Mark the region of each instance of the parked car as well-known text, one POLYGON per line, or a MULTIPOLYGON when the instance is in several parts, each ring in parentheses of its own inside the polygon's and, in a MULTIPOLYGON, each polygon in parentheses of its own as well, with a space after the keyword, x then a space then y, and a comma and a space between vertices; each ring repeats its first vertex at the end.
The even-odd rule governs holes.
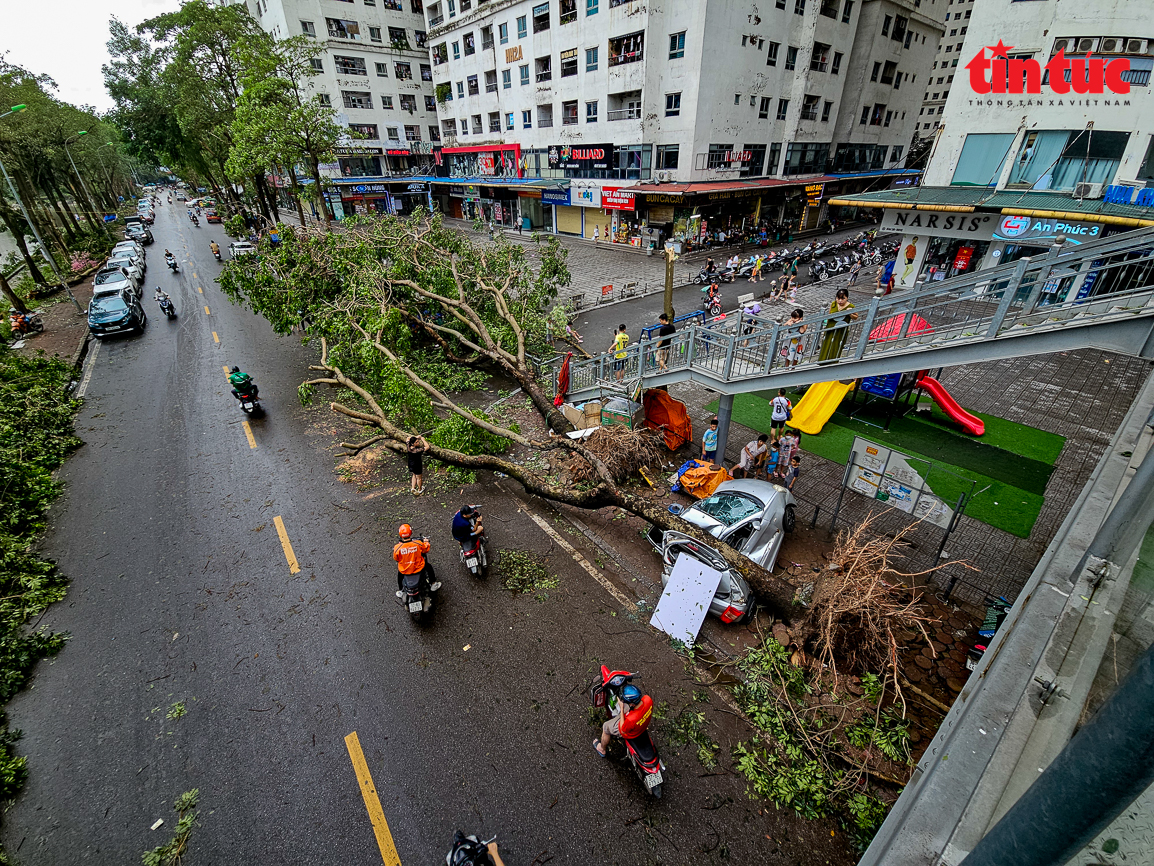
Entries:
POLYGON ((122 333, 143 333, 147 318, 139 299, 131 291, 123 290, 117 292, 96 296, 90 302, 88 310, 88 324, 91 334, 98 339, 122 333))
POLYGON ((152 244, 154 240, 153 234, 149 228, 138 223, 133 223, 126 227, 124 234, 125 240, 134 240, 145 246, 152 244))
MULTIPOLYGON (((794 531, 796 523, 796 503, 791 493, 782 486, 763 481, 745 479, 724 482, 708 497, 694 504, 680 514, 682 519, 736 549, 767 570, 771 570, 775 564, 785 533, 794 531)), ((647 537, 664 561, 662 584, 668 583, 675 562, 680 555, 689 555, 721 572, 723 576, 708 612, 727 623, 736 622, 748 616, 753 610, 752 592, 743 578, 725 562, 719 553, 686 534, 650 526, 647 537)))
POLYGON ((138 285, 143 281, 144 273, 142 265, 138 265, 130 255, 112 255, 106 262, 104 267, 123 267, 138 285))
POLYGON ((250 254, 257 252, 257 248, 253 244, 248 241, 240 240, 231 243, 228 248, 231 260, 237 258, 238 256, 250 254))
POLYGON ((110 253, 110 258, 115 258, 128 257, 145 272, 147 268, 144 252, 142 247, 134 241, 124 241, 115 245, 110 253))
POLYGON ((215 211, 209 211, 206 215, 206 219, 208 223, 222 223, 222 217, 215 211))
POLYGON ((94 278, 94 296, 113 294, 126 289, 139 298, 141 294, 139 286, 132 278, 124 268, 106 268, 98 272, 94 278))

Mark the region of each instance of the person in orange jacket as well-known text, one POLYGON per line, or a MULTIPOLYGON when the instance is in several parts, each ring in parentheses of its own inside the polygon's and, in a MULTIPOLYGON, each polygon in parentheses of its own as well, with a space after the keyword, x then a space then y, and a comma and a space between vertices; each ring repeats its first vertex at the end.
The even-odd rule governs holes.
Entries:
POLYGON ((431 549, 431 544, 425 539, 413 539, 411 526, 403 523, 398 530, 400 541, 394 546, 393 557, 398 566, 398 591, 403 590, 403 578, 407 575, 419 574, 425 571, 425 579, 431 584, 435 579, 432 567, 427 561, 425 556, 431 549))

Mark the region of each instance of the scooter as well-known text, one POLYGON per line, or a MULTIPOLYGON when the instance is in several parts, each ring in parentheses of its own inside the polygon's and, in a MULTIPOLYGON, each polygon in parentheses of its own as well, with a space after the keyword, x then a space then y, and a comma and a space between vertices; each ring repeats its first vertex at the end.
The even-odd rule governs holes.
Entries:
POLYGON ((258 390, 254 384, 250 384, 243 393, 235 388, 231 392, 240 402, 243 413, 253 416, 258 416, 264 413, 258 398, 258 390))
POLYGON ((446 856, 446 866, 493 866, 493 861, 488 852, 488 845, 496 840, 496 836, 488 840, 479 840, 476 835, 465 835, 462 831, 456 830, 452 848, 446 856))
POLYGON ((166 258, 166 264, 174 274, 178 272, 178 265, 177 261, 175 257, 166 258))
POLYGON ((220 249, 218 249, 213 252, 215 259, 219 262, 223 261, 222 260, 222 256, 219 250, 220 249))
POLYGON ((166 297, 158 299, 159 305, 166 318, 170 320, 176 318, 176 312, 173 304, 170 298, 166 297))
MULTIPOLYGON (((641 735, 633 739, 621 738, 625 745, 628 758, 649 794, 656 798, 661 798, 663 778, 662 772, 665 768, 647 731, 643 731, 641 735)), ((601 665, 601 682, 594 684, 591 690, 591 698, 594 707, 606 709, 611 717, 616 715, 623 688, 630 683, 637 674, 626 671, 610 671, 607 666, 601 665)))
POLYGON ((701 291, 708 293, 702 303, 702 309, 709 315, 713 317, 721 316, 722 310, 720 294, 716 283, 711 283, 708 287, 703 287, 701 291))
POLYGON ((465 544, 459 544, 461 564, 475 577, 483 578, 487 564, 487 555, 484 534, 482 533, 472 537, 470 541, 465 544))
MULTIPOLYGON (((425 569, 416 574, 402 576, 402 588, 396 592, 399 602, 408 610, 413 621, 420 622, 433 608, 434 595, 442 586, 441 582, 435 580, 435 575, 431 564, 427 560, 425 569), (429 582, 425 573, 434 578, 433 582, 429 582)), ((427 541, 426 536, 421 539, 427 541)))
POLYGON ((44 332, 44 325, 37 313, 27 314, 23 314, 16 312, 10 314, 10 328, 15 336, 22 337, 31 334, 38 334, 44 332))

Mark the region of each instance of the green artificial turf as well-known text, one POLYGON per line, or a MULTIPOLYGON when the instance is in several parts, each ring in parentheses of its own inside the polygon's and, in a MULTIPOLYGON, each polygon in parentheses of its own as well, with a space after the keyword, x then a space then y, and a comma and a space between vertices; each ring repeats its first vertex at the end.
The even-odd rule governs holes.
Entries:
MULTIPOLYGON (((1042 506, 1045 487, 1065 440, 1060 436, 992 416, 980 415, 986 425, 986 434, 979 438, 966 434, 934 405, 932 412, 892 419, 889 432, 837 412, 817 436, 802 434, 802 449, 843 465, 848 458, 855 435, 885 444, 911 456, 926 459, 935 464, 927 479, 930 488, 948 502, 955 502, 961 493, 970 493, 972 480, 974 497, 966 505, 966 515, 1022 538, 1027 538, 1042 506)), ((770 429, 771 409, 769 402, 757 395, 745 394, 735 397, 734 421, 765 433, 770 429)), ((861 415, 880 422, 886 405, 879 400, 861 415)), ((796 406, 802 395, 793 392, 789 397, 796 406)), ((848 395, 843 407, 849 409, 848 395)), ((716 402, 707 408, 716 411, 716 402)))

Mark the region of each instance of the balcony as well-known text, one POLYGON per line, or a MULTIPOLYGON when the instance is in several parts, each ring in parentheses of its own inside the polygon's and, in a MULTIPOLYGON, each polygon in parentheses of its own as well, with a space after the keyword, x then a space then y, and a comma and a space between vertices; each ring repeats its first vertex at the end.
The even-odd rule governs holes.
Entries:
POLYGON ((641 111, 640 107, 629 107, 627 108, 607 111, 607 117, 608 121, 634 120, 641 118, 641 111))
POLYGON ((545 119, 539 119, 537 122, 537 128, 550 128, 553 126, 553 122, 551 118, 547 118, 545 119))
POLYGON ((438 15, 429 19, 429 27, 435 27, 440 24, 444 22, 445 19, 443 15, 438 15))

